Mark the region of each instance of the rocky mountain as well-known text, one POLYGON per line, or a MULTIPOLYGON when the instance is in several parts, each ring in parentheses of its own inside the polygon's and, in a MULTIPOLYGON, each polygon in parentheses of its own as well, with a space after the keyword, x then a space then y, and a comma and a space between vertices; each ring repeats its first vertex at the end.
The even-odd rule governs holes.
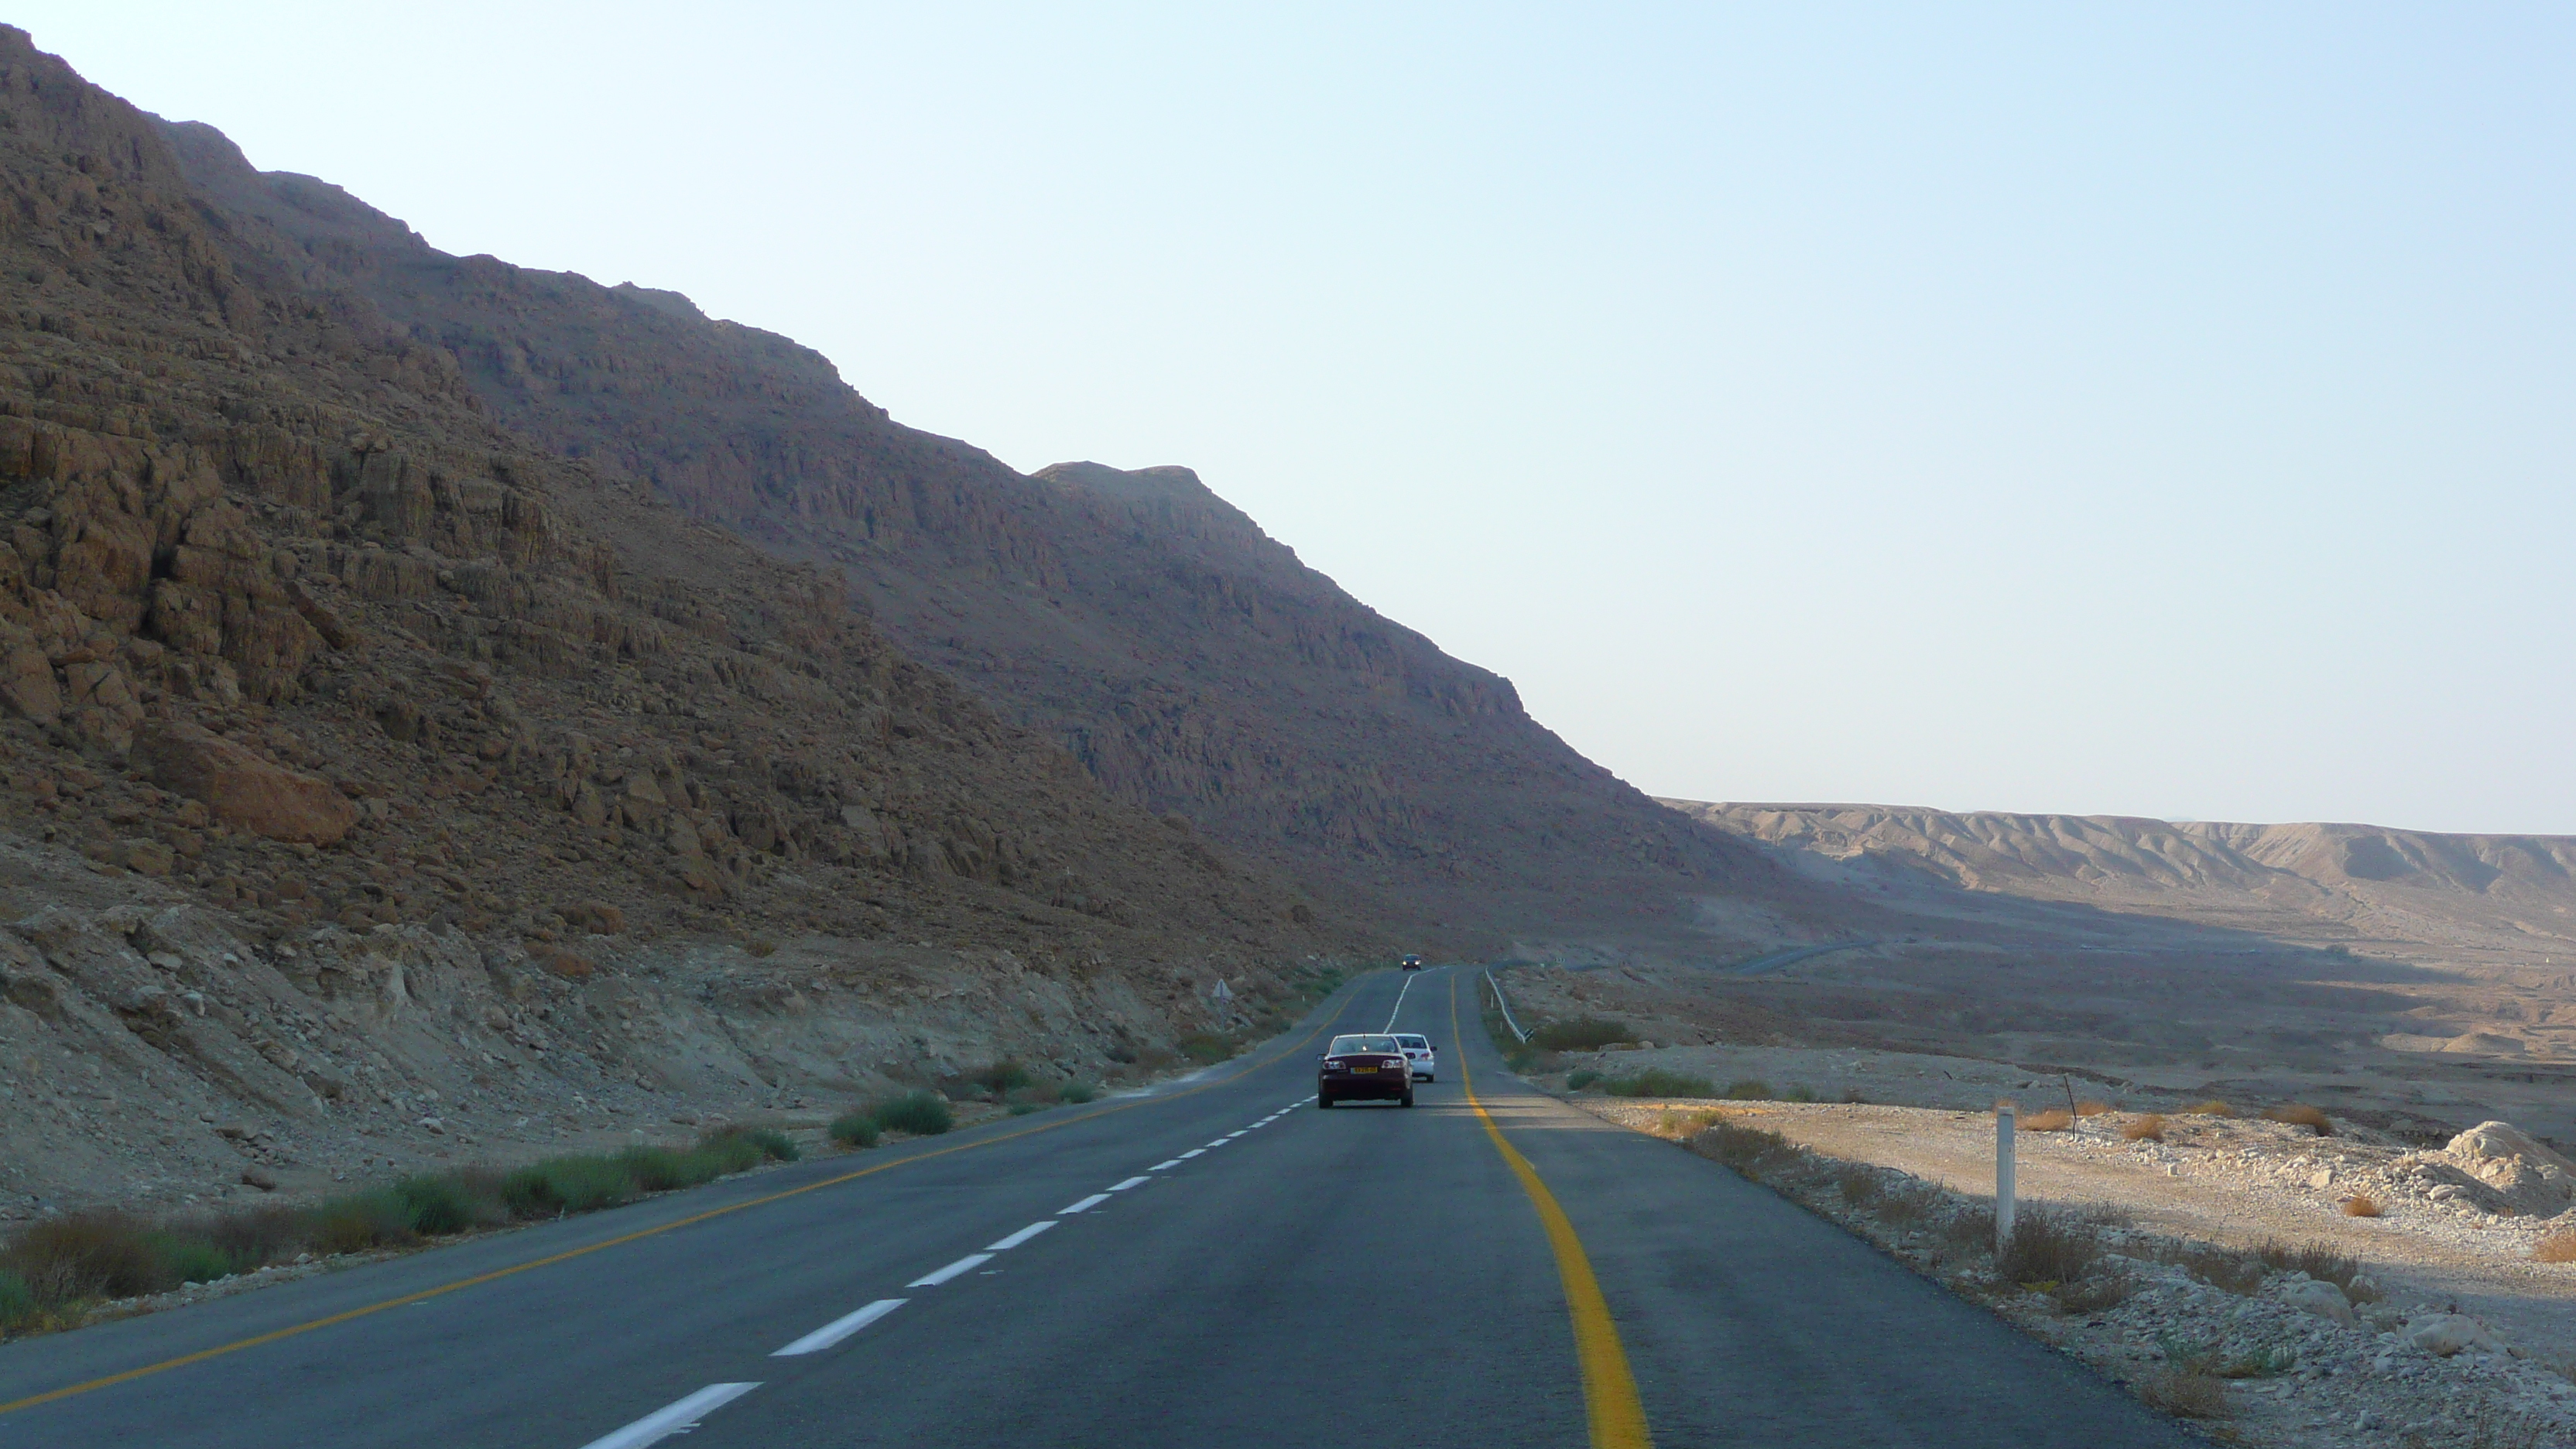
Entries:
POLYGON ((0 28, 0 815, 0 1140, 11 1170, 150 1199, 170 1163, 243 1150, 198 1124, 252 1114, 309 1154, 425 1155, 505 1119, 754 1104, 942 1077, 1012 1052, 1064 1076, 1113 1074, 1186 1034, 1243 1027, 1324 954, 1379 945, 1266 869, 1103 790, 1055 740, 1016 725, 885 636, 835 573, 774 558, 634 483, 625 468, 515 433, 447 346, 388 316, 261 212, 219 206, 181 164, 216 140, 154 121, 0 28), (144 1153, 134 1182, 75 1170, 67 1140, 144 1153))
POLYGON ((1079 462, 1021 475, 975 447, 901 426, 852 390, 820 354, 760 330, 705 317, 682 296, 439 253, 401 224, 314 178, 259 172, 211 128, 177 125, 166 133, 202 196, 268 244, 272 262, 307 286, 373 309, 399 328, 405 345, 454 358, 460 383, 510 429, 758 543, 773 554, 843 575, 897 645, 967 685, 1006 717, 1063 744, 1116 799, 1183 818, 1239 852, 1278 864, 1326 900, 1463 948, 1490 949, 1514 938, 1691 937, 1702 928, 1691 897, 1802 889, 1728 837, 1664 810, 1531 720, 1508 681, 1459 660, 1353 599, 1180 467, 1121 471, 1079 462))

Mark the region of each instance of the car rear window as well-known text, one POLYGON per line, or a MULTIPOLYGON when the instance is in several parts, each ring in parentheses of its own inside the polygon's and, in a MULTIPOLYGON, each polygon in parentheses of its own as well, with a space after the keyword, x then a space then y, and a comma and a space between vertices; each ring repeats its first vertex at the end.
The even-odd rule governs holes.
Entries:
POLYGON ((1343 1035, 1332 1039, 1328 1054, 1383 1052, 1392 1053, 1400 1050, 1394 1037, 1383 1035, 1343 1035))
POLYGON ((1415 1035, 1399 1035, 1395 1038, 1405 1049, 1428 1050, 1429 1045, 1425 1036, 1415 1035))

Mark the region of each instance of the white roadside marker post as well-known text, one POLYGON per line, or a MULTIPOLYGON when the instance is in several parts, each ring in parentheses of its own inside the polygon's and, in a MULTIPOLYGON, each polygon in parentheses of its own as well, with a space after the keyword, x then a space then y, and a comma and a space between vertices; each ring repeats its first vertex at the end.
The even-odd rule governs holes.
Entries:
POLYGON ((2012 1099, 2001 1099, 1996 1104, 1996 1139, 1995 1250, 1999 1259, 2007 1250, 2013 1233, 2015 1212, 2015 1140, 2017 1108, 2012 1099))

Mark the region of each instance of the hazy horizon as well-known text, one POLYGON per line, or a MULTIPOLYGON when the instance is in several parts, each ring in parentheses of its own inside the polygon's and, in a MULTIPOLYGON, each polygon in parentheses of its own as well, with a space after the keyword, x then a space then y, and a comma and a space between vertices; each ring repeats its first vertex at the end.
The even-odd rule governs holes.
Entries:
POLYGON ((2572 15, 2535 6, 2438 13, 2322 6, 2070 14, 2045 7, 1758 10, 1331 9, 1221 18, 1185 8, 776 6, 722 17, 669 6, 453 7, 416 18, 303 4, 247 11, 47 2, 17 12, 37 43, 143 109, 224 129, 257 164, 334 181, 451 251, 685 292, 706 310, 813 345, 900 421, 982 445, 1013 465, 1182 463, 1369 605, 1515 682, 1536 718, 1638 787, 1660 796, 2576 835, 2576 773, 2551 726, 2576 700, 2559 669, 2576 577, 2558 556, 2570 519, 2572 15))

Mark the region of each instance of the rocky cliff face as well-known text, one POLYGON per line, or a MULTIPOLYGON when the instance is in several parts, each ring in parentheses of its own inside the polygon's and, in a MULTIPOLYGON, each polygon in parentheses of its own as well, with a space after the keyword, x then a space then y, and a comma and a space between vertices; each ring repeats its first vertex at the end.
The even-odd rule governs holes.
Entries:
POLYGON ((517 436, 479 400, 453 350, 392 320, 326 261, 387 240, 287 235, 262 214, 212 206, 172 149, 216 147, 208 132, 163 127, 0 28, 0 715, 0 903, 0 1057, 13 1090, 72 1114, 93 1085, 130 1107, 162 1100, 292 1116, 316 1142, 405 1126, 423 1101, 481 1101, 497 1114, 554 1097, 751 1101, 940 1076, 981 1053, 1019 1051, 1095 1077, 1180 1032, 1217 1028, 1281 995, 1296 964, 1353 942, 1272 874, 1102 792, 1055 742, 1010 724, 854 613, 837 574, 768 557, 609 470, 517 436), (1231 977, 1236 1007, 1201 995, 1231 977))
POLYGON ((1466 947, 1597 933, 1689 936, 1684 897, 1732 892, 1796 894, 1757 854, 1660 808, 1530 720, 1508 681, 1464 663, 1352 599, 1179 467, 1121 471, 1081 462, 1022 476, 971 446, 902 427, 850 389, 819 354, 762 331, 706 318, 679 296, 437 253, 405 228, 313 179, 258 172, 211 130, 177 126, 172 141, 202 195, 264 239, 278 267, 391 318, 408 343, 455 357, 462 385, 518 433, 637 481, 686 512, 848 578, 899 645, 968 684, 1006 716, 1063 743, 1117 799, 1181 816, 1236 849, 1278 864, 1328 898, 1466 947))

